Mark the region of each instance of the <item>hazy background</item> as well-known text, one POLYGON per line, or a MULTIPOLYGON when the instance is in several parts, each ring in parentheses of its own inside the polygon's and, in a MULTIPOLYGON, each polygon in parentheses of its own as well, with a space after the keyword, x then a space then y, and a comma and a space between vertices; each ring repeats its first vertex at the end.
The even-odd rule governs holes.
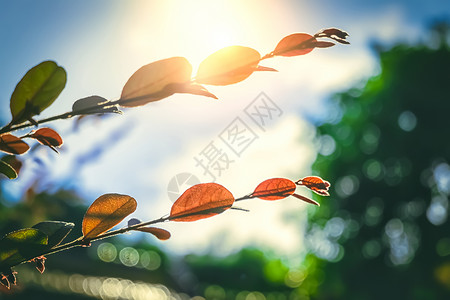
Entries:
MULTIPOLYGON (((207 87, 219 100, 190 95, 177 95, 142 107, 124 110, 124 114, 84 120, 77 127, 73 121, 60 121, 48 124, 61 134, 65 142, 59 156, 46 148, 24 155, 25 166, 18 180, 0 182, 6 208, 21 202, 30 186, 36 191, 56 192, 61 189, 76 191, 87 206, 102 194, 111 192, 131 195, 139 202, 135 217, 145 220, 157 218, 169 212, 171 205, 169 184, 178 174, 189 173, 205 183, 214 180, 195 162, 211 141, 233 160, 226 169, 216 175, 215 181, 225 186, 237 197, 250 193, 260 181, 274 177, 285 177, 294 180, 309 175, 320 146, 315 139, 316 127, 336 115, 337 111, 328 102, 330 95, 357 86, 363 87, 366 79, 381 72, 375 44, 385 47, 399 43, 410 45, 430 42, 429 27, 433 20, 449 18, 450 9, 446 1, 150 1, 0 1, 0 119, 4 125, 10 120, 9 99, 17 83, 28 69, 45 60, 54 60, 68 72, 67 85, 56 102, 39 117, 44 117, 69 111, 75 100, 92 95, 98 95, 113 100, 118 99, 124 84, 138 68, 154 61, 174 56, 186 56, 195 69, 208 55, 226 46, 241 45, 254 48, 263 55, 271 51, 282 37, 297 32, 314 33, 323 28, 336 27, 348 31, 351 45, 340 45, 327 49, 317 49, 305 56, 265 60, 262 65, 275 68, 280 72, 258 72, 243 82, 227 87, 207 87), (221 141, 220 136, 238 116, 255 134, 256 140, 238 157, 221 141), (262 92, 278 106, 282 114, 274 117, 264 130, 257 126, 244 112, 262 92)), ((230 211, 215 218, 187 224, 164 224, 172 233, 172 239, 158 245, 170 253, 183 255, 187 253, 228 255, 248 246, 269 250, 295 265, 305 258, 306 205, 294 198, 278 202, 250 201, 239 205, 251 212, 230 211)), ((334 201, 332 196, 318 201, 334 201)))

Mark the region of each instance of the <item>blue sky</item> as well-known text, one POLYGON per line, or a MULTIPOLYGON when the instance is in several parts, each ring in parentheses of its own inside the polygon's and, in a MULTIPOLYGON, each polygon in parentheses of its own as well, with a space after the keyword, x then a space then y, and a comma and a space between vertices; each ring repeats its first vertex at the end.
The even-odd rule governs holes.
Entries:
MULTIPOLYGON (((211 142, 220 145, 220 134, 237 118, 247 124, 258 137, 241 156, 233 157, 234 163, 216 179, 238 196, 248 193, 262 180, 273 177, 287 177, 295 180, 306 175, 315 156, 314 129, 311 124, 324 116, 326 100, 330 95, 362 81, 377 72, 377 61, 370 47, 372 40, 388 44, 400 41, 412 43, 427 41, 426 26, 435 18, 450 18, 449 1, 148 1, 58 1, 54 0, 34 1, 0 1, 0 117, 4 123, 9 121, 9 98, 16 84, 29 68, 47 59, 54 60, 66 69, 68 76, 66 88, 52 107, 42 113, 43 117, 68 111, 75 100, 92 95, 100 95, 109 99, 117 99, 125 82, 140 67, 153 61, 174 56, 186 56, 195 68, 208 55, 225 46, 243 45, 255 48, 263 54, 271 51, 282 37, 295 32, 314 33, 325 27, 339 27, 349 32, 351 45, 315 50, 310 54, 295 58, 276 58, 263 64, 278 69, 278 73, 261 72, 236 85, 224 87, 207 87, 221 99, 217 101, 197 96, 177 95, 141 108, 126 110, 124 115, 88 121, 74 132, 70 121, 56 122, 50 125, 61 133, 65 142, 59 156, 44 149, 35 153, 43 161, 47 174, 41 181, 42 187, 53 189, 64 187, 75 188, 90 202, 103 193, 114 192, 129 194, 138 200, 140 207, 136 215, 142 219, 155 218, 168 212, 171 204, 167 194, 167 185, 175 175, 185 172, 193 174, 204 182, 210 179, 194 161, 211 142), (257 129, 244 111, 262 91, 283 111, 282 117, 276 119, 264 130, 257 129), (79 166, 79 161, 90 159, 89 164, 79 166)), ((301 249, 301 223, 286 223, 282 217, 288 212, 297 211, 300 220, 305 218, 305 206, 292 199, 281 204, 255 203, 244 204, 253 211, 248 214, 231 212, 212 221, 207 220, 186 226, 168 224, 175 237, 166 244, 174 251, 204 250, 211 246, 211 239, 221 234, 215 245, 228 251, 250 244, 277 248, 281 251, 295 253, 301 249), (195 239, 182 230, 202 233, 195 239)), ((32 155, 25 155, 26 168, 18 180, 4 183, 3 188, 17 200, 21 198, 21 191, 38 177, 40 166, 34 164, 32 155)))

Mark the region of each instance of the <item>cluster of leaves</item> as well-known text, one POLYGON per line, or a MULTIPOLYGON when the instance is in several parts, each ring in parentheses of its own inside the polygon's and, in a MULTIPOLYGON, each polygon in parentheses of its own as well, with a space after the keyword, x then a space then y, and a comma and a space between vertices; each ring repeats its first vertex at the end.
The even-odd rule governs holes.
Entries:
POLYGON ((283 199, 291 195, 308 203, 319 205, 316 201, 300 195, 295 194, 296 186, 304 186, 321 195, 327 195, 330 184, 319 177, 309 176, 294 182, 288 179, 280 178, 269 179, 259 184, 251 194, 235 199, 229 190, 217 183, 206 183, 194 185, 188 189, 174 202, 169 215, 152 221, 144 222, 132 217, 126 227, 116 230, 110 230, 137 209, 137 201, 132 196, 117 194, 105 194, 96 199, 86 211, 82 224, 82 236, 63 245, 59 245, 73 228, 75 224, 59 221, 47 221, 39 223, 30 228, 21 229, 7 234, 0 241, 0 269, 1 283, 7 287, 16 284, 15 272, 10 267, 29 261, 35 263, 38 271, 44 273, 46 255, 78 246, 90 246, 91 242, 130 231, 138 231, 150 233, 160 240, 167 240, 172 236, 167 230, 149 225, 169 221, 190 222, 215 216, 231 208, 242 209, 233 207, 234 202, 248 199, 257 198, 270 201, 283 199))
MULTIPOLYGON (((298 33, 287 36, 278 43, 273 51, 264 56, 254 49, 242 46, 230 46, 213 53, 200 64, 196 76, 192 78, 192 66, 185 57, 173 57, 153 62, 138 69, 128 80, 122 90, 120 99, 112 101, 96 95, 77 100, 73 105, 70 112, 39 120, 33 119, 53 103, 65 87, 66 81, 66 71, 52 61, 44 61, 28 71, 17 85, 11 97, 10 104, 12 119, 10 123, 0 129, 0 151, 11 155, 0 159, 0 173, 11 179, 16 178, 22 163, 13 156, 26 153, 30 147, 23 139, 32 138, 55 151, 63 144, 63 140, 56 131, 50 128, 39 128, 21 136, 14 136, 11 132, 56 120, 95 114, 114 113, 121 113, 120 107, 135 107, 166 98, 176 93, 187 93, 218 99, 202 85, 230 85, 244 80, 256 71, 277 71, 259 64, 262 60, 277 56, 289 57, 307 54, 315 48, 325 48, 336 45, 332 42, 319 40, 325 37, 342 44, 349 44, 346 40, 347 33, 338 29, 332 28, 323 30, 313 35, 298 33)), ((15 273, 10 267, 29 261, 35 262, 38 270, 42 273, 45 269, 45 256, 57 252, 78 246, 90 246, 90 242, 131 231, 140 231, 149 233, 162 240, 170 239, 169 231, 149 225, 168 221, 189 222, 211 217, 230 209, 245 210, 233 206, 236 201, 257 198, 271 201, 293 196, 308 203, 319 205, 316 201, 295 193, 297 185, 305 186, 319 195, 328 196, 329 183, 318 177, 310 176, 296 181, 280 178, 269 179, 259 184, 253 192, 243 197, 235 199, 231 192, 219 184, 213 183, 198 184, 188 189, 173 205, 169 215, 152 221, 142 222, 134 218, 129 220, 126 227, 116 230, 110 230, 132 213, 137 207, 137 201, 129 195, 106 194, 96 199, 86 212, 82 224, 82 237, 61 245, 62 241, 74 227, 73 223, 54 221, 45 221, 28 228, 8 233, 0 241, 0 273, 1 283, 8 287, 17 283, 15 273)))
MULTIPOLYGON (((348 34, 340 29, 331 28, 320 31, 313 36, 303 33, 296 33, 285 37, 276 46, 274 50, 265 56, 261 56, 257 50, 242 46, 230 46, 222 49, 210 55, 200 64, 196 76, 192 78, 192 66, 185 57, 173 57, 153 62, 138 69, 129 79, 124 86, 119 100, 111 101, 96 95, 77 100, 73 105, 71 111, 63 114, 40 120, 35 120, 34 116, 38 115, 53 103, 65 87, 67 74, 65 70, 52 61, 45 61, 30 69, 19 82, 11 96, 10 107, 12 118, 11 122, 0 129, 0 151, 13 155, 23 154, 29 150, 29 146, 23 139, 32 138, 54 150, 62 145, 63 141, 57 132, 49 128, 42 128, 20 137, 12 135, 10 132, 20 129, 38 125, 59 119, 70 118, 74 116, 83 116, 92 114, 121 113, 119 107, 134 107, 139 106, 168 97, 176 93, 185 93, 199 95, 217 99, 215 95, 209 92, 202 84, 223 86, 233 84, 244 80, 256 71, 275 71, 277 70, 259 65, 262 60, 277 56, 289 57, 307 54, 315 48, 326 48, 335 45, 334 42, 317 40, 327 38, 343 44, 349 44, 346 40, 348 34)), ((17 178, 20 163, 16 159, 0 160, 0 173, 5 175, 10 179, 17 178)))

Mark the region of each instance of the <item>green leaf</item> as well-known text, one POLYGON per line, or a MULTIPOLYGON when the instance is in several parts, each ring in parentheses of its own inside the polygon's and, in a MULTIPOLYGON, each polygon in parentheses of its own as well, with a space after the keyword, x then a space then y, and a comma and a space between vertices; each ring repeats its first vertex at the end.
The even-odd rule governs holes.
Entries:
POLYGON ((17 178, 17 174, 13 167, 7 163, 5 162, 0 160, 0 173, 3 174, 10 179, 14 179, 17 178))
POLYGON ((62 241, 69 233, 74 227, 74 224, 60 221, 45 221, 37 224, 32 227, 33 228, 38 229, 44 233, 48 236, 48 242, 47 247, 52 248, 60 244, 62 241))
POLYGON ((11 97, 10 107, 13 120, 12 124, 19 124, 40 113, 52 104, 64 88, 66 83, 66 73, 64 69, 52 61, 45 61, 29 70, 17 85, 11 97))
POLYGON ((39 255, 47 247, 48 238, 46 234, 39 230, 34 228, 27 228, 12 232, 11 232, 4 236, 0 241, 0 270, 13 266, 39 255))

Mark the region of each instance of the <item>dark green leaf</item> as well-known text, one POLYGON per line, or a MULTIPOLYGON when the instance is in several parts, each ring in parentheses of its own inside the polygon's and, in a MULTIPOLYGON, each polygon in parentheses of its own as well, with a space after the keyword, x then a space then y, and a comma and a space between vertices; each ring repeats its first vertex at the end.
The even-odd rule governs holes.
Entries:
POLYGON ((66 73, 64 69, 52 61, 45 61, 29 70, 17 85, 11 97, 10 106, 14 124, 19 124, 40 113, 52 104, 64 88, 66 83, 66 73))
POLYGON ((107 105, 110 101, 100 96, 95 95, 80 99, 74 102, 72 109, 75 115, 97 114, 110 113, 121 113, 117 105, 107 105), (102 107, 98 106, 102 105, 102 107))
POLYGON ((27 228, 9 233, 0 240, 0 271, 4 269, 18 264, 39 255, 47 246, 48 238, 46 234, 39 230, 34 228, 27 228))
POLYGON ((10 179, 14 179, 17 178, 17 174, 13 167, 7 163, 5 162, 0 160, 0 173, 3 174, 10 179))
POLYGON ((73 228, 75 224, 59 221, 45 221, 37 224, 32 227, 38 229, 44 233, 48 236, 48 248, 52 248, 60 244, 61 242, 68 234, 73 228))

